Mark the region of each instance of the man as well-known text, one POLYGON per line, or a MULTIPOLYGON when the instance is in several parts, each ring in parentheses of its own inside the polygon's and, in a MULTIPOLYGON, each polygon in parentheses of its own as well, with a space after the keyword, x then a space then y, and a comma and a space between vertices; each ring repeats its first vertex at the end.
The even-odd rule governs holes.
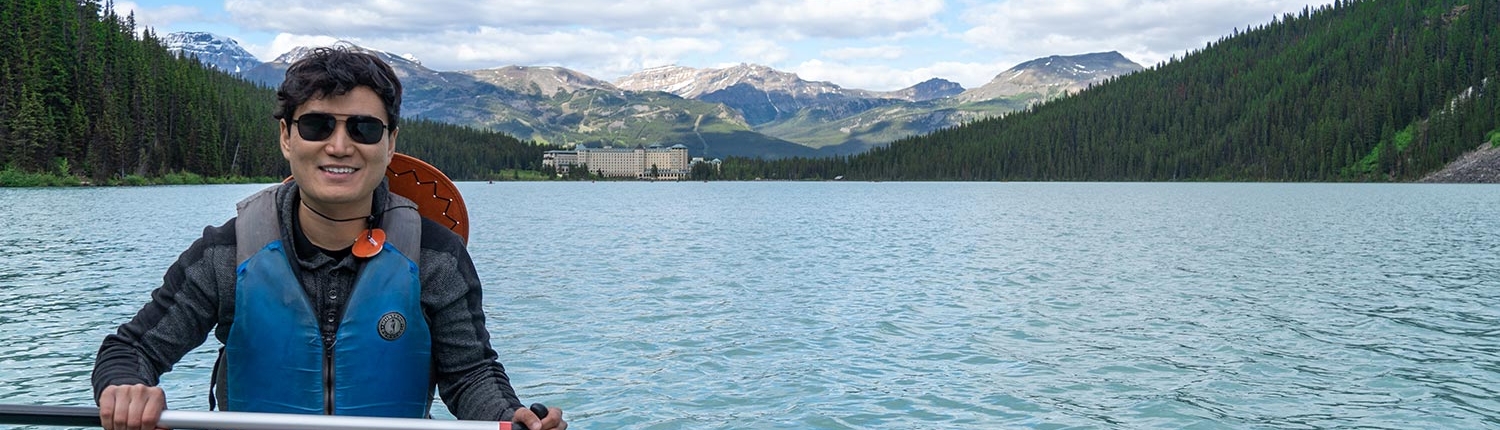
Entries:
POLYGON ((533 429, 567 429, 560 410, 552 407, 543 419, 521 405, 490 343, 481 306, 481 285, 461 237, 416 213, 413 203, 389 192, 384 173, 396 149, 402 87, 390 66, 371 54, 322 47, 290 67, 278 93, 279 146, 290 166, 294 181, 264 190, 240 203, 237 216, 220 227, 211 227, 170 267, 148 304, 102 343, 92 378, 101 419, 106 429, 155 429, 165 405, 165 392, 157 386, 160 375, 205 340, 211 329, 223 346, 215 372, 211 403, 232 411, 426 417, 434 385, 451 412, 460 419, 515 422, 533 429))

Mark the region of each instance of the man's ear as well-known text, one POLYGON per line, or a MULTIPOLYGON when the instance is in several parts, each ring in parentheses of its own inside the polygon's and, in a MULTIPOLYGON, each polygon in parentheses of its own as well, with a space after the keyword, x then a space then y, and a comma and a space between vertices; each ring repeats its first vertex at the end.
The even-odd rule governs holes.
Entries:
POLYGON ((280 119, 278 123, 279 132, 278 137, 279 145, 284 158, 290 160, 291 154, 290 142, 291 134, 290 123, 284 119, 280 119))
POLYGON ((399 131, 399 127, 395 127, 390 130, 388 149, 388 158, 393 155, 396 151, 397 136, 399 131))

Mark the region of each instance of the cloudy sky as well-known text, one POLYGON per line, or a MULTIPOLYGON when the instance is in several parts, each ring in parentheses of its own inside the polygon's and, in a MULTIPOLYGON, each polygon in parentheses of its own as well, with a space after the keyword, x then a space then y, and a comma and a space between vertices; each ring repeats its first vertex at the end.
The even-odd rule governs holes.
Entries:
POLYGON ((226 0, 116 0, 119 13, 135 12, 137 22, 163 34, 178 31, 208 31, 233 38, 264 62, 300 45, 325 45, 342 38, 373 49, 414 56, 433 70, 469 70, 513 65, 563 66, 609 82, 645 68, 672 64, 700 68, 713 68, 752 62, 795 73, 805 79, 832 82, 847 88, 893 91, 938 76, 974 89, 1015 64, 1039 57, 1117 51, 1147 68, 1241 29, 1270 22, 1274 16, 1332 2, 1325 0, 631 0, 226 0))

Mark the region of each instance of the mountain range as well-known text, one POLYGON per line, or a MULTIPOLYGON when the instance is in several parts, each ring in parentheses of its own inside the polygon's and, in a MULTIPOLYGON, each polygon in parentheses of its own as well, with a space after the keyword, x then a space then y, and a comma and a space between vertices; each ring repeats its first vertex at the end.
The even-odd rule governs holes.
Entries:
MULTIPOLYGON (((686 144, 693 156, 717 157, 736 156, 761 158, 810 157, 860 153, 895 140, 1017 110, 1045 100, 1080 91, 1110 78, 1144 69, 1116 52, 1040 58, 1001 72, 990 83, 968 91, 955 82, 935 78, 901 90, 884 92, 845 88, 833 83, 805 80, 794 74, 755 64, 702 69, 679 66, 654 67, 609 82, 561 67, 512 66, 468 71, 435 71, 415 59, 339 42, 354 49, 376 54, 391 64, 404 84, 403 115, 500 131, 525 140, 570 147, 581 143, 591 147, 686 144)), ((280 84, 287 66, 311 52, 310 48, 297 48, 262 64, 231 39, 206 33, 173 33, 164 39, 169 49, 248 80, 272 87, 280 84)))

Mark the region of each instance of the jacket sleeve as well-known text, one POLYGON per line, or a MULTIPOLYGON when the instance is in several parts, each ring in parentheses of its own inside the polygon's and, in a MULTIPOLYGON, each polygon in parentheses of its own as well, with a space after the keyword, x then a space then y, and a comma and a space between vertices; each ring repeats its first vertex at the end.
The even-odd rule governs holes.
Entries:
POLYGON ((514 411, 521 405, 490 341, 483 309, 481 285, 471 259, 461 239, 449 230, 424 218, 420 276, 423 287, 422 300, 432 332, 433 352, 436 380, 441 397, 455 418, 467 420, 502 421, 510 419, 514 411))
POLYGON ((223 226, 205 228, 203 235, 181 254, 164 275, 162 285, 151 293, 151 300, 128 322, 120 326, 115 334, 107 336, 100 347, 91 378, 96 402, 105 387, 112 385, 144 384, 153 386, 158 384, 160 375, 169 371, 186 354, 203 343, 218 321, 221 291, 233 284, 234 236, 233 219, 223 226))

